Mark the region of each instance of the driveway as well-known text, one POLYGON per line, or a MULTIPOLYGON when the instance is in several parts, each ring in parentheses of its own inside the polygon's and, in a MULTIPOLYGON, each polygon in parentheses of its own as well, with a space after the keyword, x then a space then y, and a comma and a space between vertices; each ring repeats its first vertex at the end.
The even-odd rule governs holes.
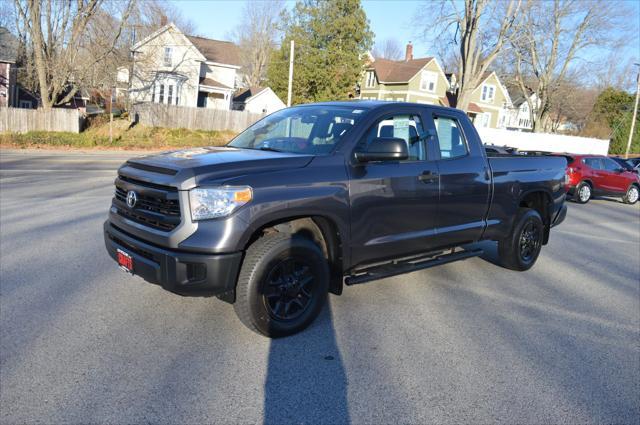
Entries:
POLYGON ((179 297, 120 271, 103 249, 102 225, 110 204, 116 167, 131 154, 82 154, 2 150, 0 157, 0 423, 235 423, 240 422, 305 423, 639 423, 640 403, 640 208, 601 198, 582 205, 571 203, 566 222, 555 229, 535 268, 522 274, 494 266, 495 245, 486 243, 487 256, 345 289, 343 296, 332 296, 321 318, 302 334, 272 342, 245 329, 236 318, 231 306, 215 299, 179 297))

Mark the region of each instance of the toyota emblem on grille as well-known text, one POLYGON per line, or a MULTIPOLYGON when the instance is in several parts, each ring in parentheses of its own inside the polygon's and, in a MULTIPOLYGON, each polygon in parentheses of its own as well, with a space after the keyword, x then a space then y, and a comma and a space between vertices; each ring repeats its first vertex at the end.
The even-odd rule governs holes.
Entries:
POLYGON ((126 199, 127 206, 130 208, 132 208, 136 205, 137 201, 137 195, 135 191, 128 191, 126 199))

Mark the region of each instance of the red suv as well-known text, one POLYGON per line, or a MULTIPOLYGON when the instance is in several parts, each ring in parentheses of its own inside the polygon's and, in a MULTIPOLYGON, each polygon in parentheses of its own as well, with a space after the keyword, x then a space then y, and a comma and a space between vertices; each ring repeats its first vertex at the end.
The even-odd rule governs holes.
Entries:
POLYGON ((572 155, 567 157, 568 165, 566 172, 566 187, 568 194, 572 196, 574 200, 580 203, 586 203, 594 195, 607 195, 622 196, 623 203, 632 204, 637 203, 640 192, 640 179, 637 173, 624 170, 621 166, 611 159, 605 156, 593 155, 572 155))

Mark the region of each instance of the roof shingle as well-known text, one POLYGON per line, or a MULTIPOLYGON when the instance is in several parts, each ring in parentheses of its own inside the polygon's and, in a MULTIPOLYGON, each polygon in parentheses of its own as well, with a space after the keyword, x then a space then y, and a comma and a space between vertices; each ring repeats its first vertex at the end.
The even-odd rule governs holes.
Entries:
POLYGON ((228 89, 232 89, 233 88, 229 86, 210 78, 201 77, 199 80, 199 84, 212 87, 216 87, 228 89))
POLYGON ((0 61, 14 63, 17 57, 18 41, 16 37, 4 27, 0 27, 0 61))
POLYGON ((240 53, 238 46, 232 42, 216 40, 195 36, 188 36, 187 37, 207 60, 219 63, 237 66, 241 66, 240 53))
POLYGON ((434 58, 431 57, 426 57, 409 60, 395 61, 378 58, 370 65, 375 71, 379 81, 383 83, 406 83, 412 78, 428 63, 434 58))

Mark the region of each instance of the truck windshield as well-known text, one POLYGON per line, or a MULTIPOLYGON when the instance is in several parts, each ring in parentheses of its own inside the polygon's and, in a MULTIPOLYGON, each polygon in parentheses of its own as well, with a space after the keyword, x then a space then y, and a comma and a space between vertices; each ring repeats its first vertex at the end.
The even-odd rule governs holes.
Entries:
POLYGON ((272 151, 315 155, 330 153, 341 139, 358 121, 364 114, 365 110, 357 107, 327 106, 310 107, 301 106, 281 110, 272 114, 251 126, 230 142, 227 146, 238 148, 268 150, 272 151))

